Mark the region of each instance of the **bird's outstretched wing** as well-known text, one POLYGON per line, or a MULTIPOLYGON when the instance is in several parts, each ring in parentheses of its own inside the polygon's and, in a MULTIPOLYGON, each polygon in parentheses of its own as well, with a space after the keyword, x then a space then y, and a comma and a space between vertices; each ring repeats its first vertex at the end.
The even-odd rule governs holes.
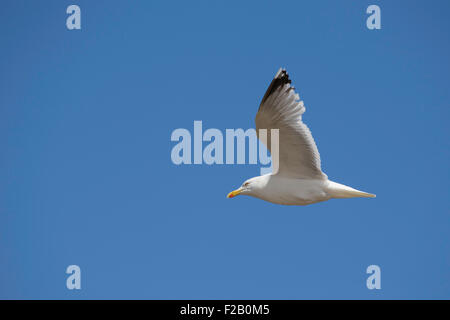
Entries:
POLYGON ((262 100, 258 111, 255 120, 258 137, 264 143, 271 152, 274 171, 278 168, 278 172, 272 172, 284 176, 288 176, 292 178, 307 179, 327 179, 327 177, 321 170, 321 164, 319 152, 309 129, 302 121, 302 115, 305 111, 304 105, 292 85, 286 70, 280 69, 275 76, 267 90, 262 100), (279 129, 279 151, 278 164, 276 157, 272 153, 271 136, 270 129, 279 129), (267 142, 260 138, 260 129, 267 129, 267 142))

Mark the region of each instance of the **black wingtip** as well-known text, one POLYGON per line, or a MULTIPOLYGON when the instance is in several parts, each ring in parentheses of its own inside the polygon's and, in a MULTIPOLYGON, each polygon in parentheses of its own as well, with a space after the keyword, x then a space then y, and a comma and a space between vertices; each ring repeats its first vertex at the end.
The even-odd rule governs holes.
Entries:
POLYGON ((287 72, 286 69, 280 68, 278 72, 276 74, 274 78, 268 88, 263 98, 261 103, 264 103, 267 98, 280 87, 284 86, 286 84, 291 84, 291 81, 287 72))

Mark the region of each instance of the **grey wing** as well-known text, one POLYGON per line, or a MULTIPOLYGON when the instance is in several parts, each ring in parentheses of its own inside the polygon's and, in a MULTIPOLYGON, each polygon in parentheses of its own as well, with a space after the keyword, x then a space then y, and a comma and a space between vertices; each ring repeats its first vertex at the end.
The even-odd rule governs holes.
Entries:
POLYGON ((302 115, 305 111, 304 105, 292 85, 286 70, 280 69, 275 76, 272 82, 266 92, 262 100, 257 114, 255 120, 258 137, 267 147, 271 153, 274 172, 278 167, 278 171, 273 173, 294 178, 305 179, 327 179, 327 177, 321 170, 321 164, 319 152, 309 129, 302 121, 302 115), (279 153, 278 159, 273 153, 277 148, 271 144, 271 129, 278 129, 279 137, 279 143, 278 147, 279 153), (267 129, 267 139, 261 136, 260 129, 267 129))

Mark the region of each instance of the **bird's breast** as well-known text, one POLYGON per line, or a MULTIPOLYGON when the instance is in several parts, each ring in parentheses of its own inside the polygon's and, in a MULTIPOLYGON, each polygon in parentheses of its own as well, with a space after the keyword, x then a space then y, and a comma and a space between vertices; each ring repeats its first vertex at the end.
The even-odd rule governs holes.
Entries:
POLYGON ((324 181, 320 180, 293 179, 275 176, 266 184, 265 189, 260 198, 273 203, 287 205, 306 205, 323 201, 330 199, 330 198, 326 190, 324 181))

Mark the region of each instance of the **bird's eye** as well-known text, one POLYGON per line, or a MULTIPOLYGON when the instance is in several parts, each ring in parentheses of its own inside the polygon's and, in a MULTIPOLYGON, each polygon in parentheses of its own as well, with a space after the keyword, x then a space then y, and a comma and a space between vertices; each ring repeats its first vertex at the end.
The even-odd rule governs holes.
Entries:
POLYGON ((246 187, 250 184, 247 182, 245 184, 244 182, 244 187, 246 187))

